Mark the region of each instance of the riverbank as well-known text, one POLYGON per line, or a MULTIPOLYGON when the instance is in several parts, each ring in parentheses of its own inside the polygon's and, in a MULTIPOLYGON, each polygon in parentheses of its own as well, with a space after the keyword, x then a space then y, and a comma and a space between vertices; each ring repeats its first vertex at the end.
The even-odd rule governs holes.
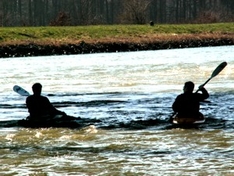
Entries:
POLYGON ((116 52, 138 51, 147 50, 173 49, 180 48, 203 47, 234 45, 234 28, 232 23, 225 24, 199 25, 163 25, 155 27, 145 25, 139 26, 129 25, 131 26, 99 26, 77 27, 65 27, 21 28, 6 28, 0 29, 0 58, 13 57, 44 56, 49 55, 61 55, 80 54, 93 53, 116 52))
POLYGON ((179 39, 173 38, 170 40, 155 40, 145 41, 145 40, 137 42, 126 41, 122 41, 100 42, 86 42, 63 44, 59 45, 30 43, 26 44, 17 44, 0 46, 0 58, 15 57, 42 56, 51 55, 62 55, 79 54, 94 53, 117 52, 135 51, 148 50, 173 49, 180 48, 203 47, 221 46, 230 45, 234 45, 234 36, 221 36, 216 38, 210 37, 185 37, 185 39, 179 39))

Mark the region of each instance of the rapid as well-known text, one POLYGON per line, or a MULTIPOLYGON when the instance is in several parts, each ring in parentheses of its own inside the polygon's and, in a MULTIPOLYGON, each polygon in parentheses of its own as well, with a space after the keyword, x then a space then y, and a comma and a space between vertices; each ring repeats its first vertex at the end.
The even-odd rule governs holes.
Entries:
POLYGON ((234 117, 233 113, 234 107, 233 101, 234 97, 234 61, 233 56, 234 46, 224 46, 220 47, 209 47, 148 51, 89 54, 39 57, 7 58, 1 59, 0 81, 1 85, 0 94, 0 124, 9 121, 19 120, 27 117, 28 113, 25 104, 26 97, 21 96, 12 90, 14 85, 19 85, 32 94, 31 87, 33 83, 40 82, 43 86, 43 95, 47 96, 54 106, 72 116, 79 117, 90 120, 90 124, 84 127, 75 129, 65 128, 24 128, 15 126, 11 127, 0 125, 0 175, 15 175, 19 176, 28 175, 125 175, 234 175, 234 169, 234 141, 234 117), (181 93, 185 81, 194 81, 196 89, 208 79, 215 68, 225 60, 229 65, 205 86, 210 94, 208 101, 201 104, 201 111, 207 119, 206 123, 196 128, 185 129, 173 127, 168 121, 173 112, 171 106, 177 95, 181 93))

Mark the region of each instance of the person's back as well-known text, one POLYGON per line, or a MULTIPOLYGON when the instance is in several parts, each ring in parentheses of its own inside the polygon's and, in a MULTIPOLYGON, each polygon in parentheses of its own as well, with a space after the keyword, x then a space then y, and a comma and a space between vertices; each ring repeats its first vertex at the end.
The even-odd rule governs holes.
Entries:
POLYGON ((31 120, 43 120, 53 118, 53 116, 58 115, 56 114, 67 115, 63 112, 58 110, 52 105, 47 97, 41 96, 42 85, 39 83, 35 83, 32 87, 32 89, 34 94, 27 97, 26 102, 27 107, 30 115, 29 118, 31 120))
POLYGON ((32 95, 28 97, 27 96, 26 102, 28 109, 29 112, 31 117, 36 117, 45 116, 51 114, 50 112, 52 108, 51 109, 51 105, 48 99, 49 98, 43 97, 45 96, 36 95, 32 95))
POLYGON ((182 117, 190 116, 188 117, 195 116, 195 117, 200 115, 199 114, 200 102, 203 101, 209 97, 209 95, 205 88, 203 87, 202 87, 198 90, 202 91, 202 94, 198 93, 193 93, 194 85, 193 83, 189 81, 190 82, 186 82, 184 86, 184 93, 178 95, 175 101, 172 106, 173 110, 178 113, 179 116, 184 116, 182 117))

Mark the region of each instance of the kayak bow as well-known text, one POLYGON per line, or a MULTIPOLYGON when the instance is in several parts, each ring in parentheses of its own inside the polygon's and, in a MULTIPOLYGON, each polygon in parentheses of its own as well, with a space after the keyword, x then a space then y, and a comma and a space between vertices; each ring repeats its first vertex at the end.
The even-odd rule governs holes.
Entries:
POLYGON ((190 118, 189 116, 185 117, 179 117, 178 114, 175 114, 172 118, 172 123, 175 124, 189 125, 196 124, 201 124, 205 122, 205 119, 203 115, 202 114, 197 117, 191 116, 190 118))

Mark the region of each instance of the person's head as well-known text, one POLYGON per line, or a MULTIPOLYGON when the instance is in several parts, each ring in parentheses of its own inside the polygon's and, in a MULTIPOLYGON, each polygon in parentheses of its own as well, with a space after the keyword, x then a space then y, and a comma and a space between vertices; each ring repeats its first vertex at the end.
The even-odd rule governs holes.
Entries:
POLYGON ((192 93, 194 89, 194 85, 195 86, 193 82, 189 81, 187 82, 185 82, 183 90, 184 90, 184 92, 188 93, 192 93))
POLYGON ((42 90, 42 85, 40 83, 37 83, 33 84, 32 88, 34 95, 40 95, 42 90))

